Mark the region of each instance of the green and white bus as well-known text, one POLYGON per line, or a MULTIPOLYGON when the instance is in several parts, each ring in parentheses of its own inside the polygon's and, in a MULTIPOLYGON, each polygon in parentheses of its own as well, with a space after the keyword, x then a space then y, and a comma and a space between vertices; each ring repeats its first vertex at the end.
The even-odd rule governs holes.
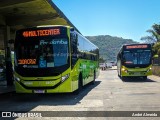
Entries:
POLYGON ((31 28, 23 29, 17 31, 16 33, 15 44, 14 49, 15 47, 14 55, 15 53, 14 74, 14 81, 17 94, 18 93, 60 93, 71 92, 76 91, 74 92, 79 92, 83 86, 89 83, 94 83, 96 78, 99 73, 99 50, 97 46, 96 46, 75 30, 75 29, 68 26, 56 26, 50 25, 52 26, 39 26, 31 28))
POLYGON ((119 52, 117 56, 117 66, 118 76, 122 77, 135 77, 135 76, 139 77, 143 77, 146 80, 148 75, 152 75, 151 66, 152 68, 152 49, 151 44, 131 44, 129 45, 123 45, 119 52))

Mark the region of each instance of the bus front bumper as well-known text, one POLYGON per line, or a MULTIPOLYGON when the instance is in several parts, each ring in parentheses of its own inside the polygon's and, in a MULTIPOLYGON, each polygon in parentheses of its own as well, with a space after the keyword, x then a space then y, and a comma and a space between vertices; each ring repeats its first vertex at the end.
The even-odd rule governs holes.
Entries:
POLYGON ((40 87, 35 88, 37 87, 33 88, 25 88, 20 82, 16 81, 14 81, 16 93, 60 93, 73 92, 73 90, 71 88, 72 83, 70 81, 66 81, 62 83, 61 83, 54 88, 48 88, 46 87, 42 88, 44 87, 38 88, 40 87))
POLYGON ((152 75, 152 72, 151 67, 144 68, 130 69, 123 67, 121 70, 121 75, 124 76, 147 76, 152 75))

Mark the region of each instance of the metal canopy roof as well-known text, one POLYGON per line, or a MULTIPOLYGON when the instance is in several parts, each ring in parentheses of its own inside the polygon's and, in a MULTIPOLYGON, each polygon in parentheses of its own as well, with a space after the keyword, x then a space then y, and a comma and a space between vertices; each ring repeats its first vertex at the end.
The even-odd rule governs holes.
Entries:
POLYGON ((40 25, 68 25, 73 27, 78 31, 76 28, 68 19, 60 10, 52 1, 53 0, 0 0, 0 42, 1 40, 0 45, 1 46, 3 38, 3 26, 10 26, 11 32, 11 37, 13 36, 14 38, 15 31, 22 28, 30 27, 40 25))

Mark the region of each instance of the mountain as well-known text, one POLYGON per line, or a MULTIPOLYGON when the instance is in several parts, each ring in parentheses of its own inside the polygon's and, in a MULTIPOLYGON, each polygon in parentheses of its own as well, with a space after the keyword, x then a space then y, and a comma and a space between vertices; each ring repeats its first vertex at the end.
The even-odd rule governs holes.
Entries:
POLYGON ((97 36, 86 36, 86 38, 90 40, 93 43, 99 47, 100 57, 102 57, 104 60, 109 61, 116 61, 117 54, 123 44, 128 44, 139 43, 135 41, 134 41, 131 39, 124 39, 121 37, 115 37, 108 35, 101 35, 97 36))

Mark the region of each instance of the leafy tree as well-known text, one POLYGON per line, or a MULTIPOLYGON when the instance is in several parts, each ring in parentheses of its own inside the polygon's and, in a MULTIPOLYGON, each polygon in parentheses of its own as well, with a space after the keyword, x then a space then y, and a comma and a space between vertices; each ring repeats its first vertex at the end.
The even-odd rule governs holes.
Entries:
POLYGON ((147 30, 146 33, 147 31, 150 35, 149 36, 145 36, 140 39, 148 43, 153 43, 160 42, 160 24, 154 24, 153 26, 152 24, 152 29, 147 30))
POLYGON ((154 24, 153 26, 152 24, 152 29, 147 30, 146 33, 147 31, 150 35, 142 37, 141 40, 142 40, 148 43, 154 43, 153 50, 154 54, 159 54, 160 56, 160 24, 154 24))
POLYGON ((157 53, 160 57, 160 50, 159 48, 157 53))
POLYGON ((160 42, 158 42, 153 46, 153 50, 154 54, 156 54, 160 55, 160 42))

